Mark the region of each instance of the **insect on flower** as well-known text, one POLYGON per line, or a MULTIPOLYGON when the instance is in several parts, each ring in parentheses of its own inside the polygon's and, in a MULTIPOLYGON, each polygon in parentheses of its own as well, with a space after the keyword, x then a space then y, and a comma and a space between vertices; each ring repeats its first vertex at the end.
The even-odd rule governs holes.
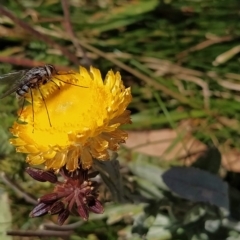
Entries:
MULTIPOLYGON (((25 102, 25 98, 26 94, 30 92, 31 99, 32 104, 33 122, 34 124, 33 96, 32 89, 38 89, 44 103, 46 109, 49 122, 50 126, 52 126, 51 123, 48 110, 42 93, 41 90, 41 86, 51 81, 52 82, 54 83, 59 87, 52 79, 53 77, 57 78, 55 77, 61 74, 57 72, 56 68, 52 65, 43 65, 45 66, 35 67, 29 70, 22 70, 13 72, 6 74, 0 76, 0 84, 5 84, 9 86, 9 87, 4 93, 0 95, 0 99, 1 99, 15 92, 17 97, 19 98, 23 98, 22 111, 25 102)), ((75 84, 66 82, 62 80, 58 79, 58 80, 68 84, 74 85, 80 87, 86 87, 75 84)))

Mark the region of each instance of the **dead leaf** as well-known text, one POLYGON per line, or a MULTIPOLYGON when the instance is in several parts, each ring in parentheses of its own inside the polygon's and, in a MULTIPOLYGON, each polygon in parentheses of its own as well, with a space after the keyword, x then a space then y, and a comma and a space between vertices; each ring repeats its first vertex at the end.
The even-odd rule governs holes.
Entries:
POLYGON ((186 130, 177 131, 170 129, 163 129, 161 130, 137 131, 131 131, 127 133, 129 133, 129 137, 126 143, 126 147, 130 149, 134 152, 139 152, 151 156, 159 157, 163 160, 168 160, 185 159, 187 156, 188 163, 193 162, 203 151, 207 149, 206 145, 201 142, 195 138, 186 130))
POLYGON ((240 172, 240 151, 236 149, 230 149, 226 151, 227 150, 222 149, 221 151, 222 153, 222 165, 226 170, 234 172, 240 172))
MULTIPOLYGON (((167 129, 156 130, 142 131, 129 131, 129 137, 127 141, 125 146, 133 152, 136 152, 144 154, 155 157, 159 157, 161 161, 162 160, 167 161, 180 160, 184 161, 184 165, 191 165, 203 152, 207 150, 207 146, 203 143, 194 137, 191 133, 191 126, 185 122, 177 130, 167 129)), ((240 172, 240 150, 231 148, 228 143, 223 144, 225 145, 217 146, 220 152, 222 157, 222 161, 221 163, 222 167, 228 171, 236 172, 240 172)))

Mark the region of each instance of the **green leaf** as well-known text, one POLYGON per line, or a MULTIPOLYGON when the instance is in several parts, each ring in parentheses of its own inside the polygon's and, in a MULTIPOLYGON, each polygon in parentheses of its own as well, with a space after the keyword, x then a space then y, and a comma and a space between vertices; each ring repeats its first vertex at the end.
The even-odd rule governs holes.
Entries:
MULTIPOLYGON (((134 174, 144 179, 145 180, 149 181, 149 184, 152 184, 156 186, 161 189, 165 190, 169 190, 165 184, 160 177, 165 171, 165 170, 158 167, 158 166, 141 161, 134 161, 136 162, 131 162, 129 165, 129 167, 134 174)), ((142 155, 142 159, 143 158, 147 156, 142 155)))
POLYGON ((219 177, 214 175, 210 173, 196 168, 190 167, 174 167, 164 173, 162 178, 165 183, 173 192, 177 194, 181 197, 192 201, 199 202, 204 202, 209 203, 216 206, 224 208, 229 211, 228 185, 224 182, 219 177))
POLYGON ((126 200, 124 196, 124 188, 122 182, 122 177, 119 170, 120 168, 119 162, 116 159, 117 156, 113 156, 113 159, 110 161, 104 161, 94 160, 94 164, 93 168, 99 172, 104 183, 106 184, 110 191, 115 202, 126 202, 126 200))

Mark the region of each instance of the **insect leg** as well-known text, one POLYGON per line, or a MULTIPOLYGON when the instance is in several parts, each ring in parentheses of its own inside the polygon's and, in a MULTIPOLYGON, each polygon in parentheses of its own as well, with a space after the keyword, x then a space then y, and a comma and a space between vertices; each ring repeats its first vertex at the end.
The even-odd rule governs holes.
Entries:
POLYGON ((32 118, 33 122, 33 129, 32 134, 34 131, 34 112, 33 99, 34 101, 33 97, 32 90, 33 89, 29 88, 31 97, 31 104, 32 108, 33 120, 32 118))
POLYGON ((75 86, 81 87, 84 88, 88 88, 88 87, 75 84, 65 81, 64 81, 60 79, 55 76, 54 76, 56 79, 67 84, 69 84, 75 86))
POLYGON ((49 114, 47 106, 45 100, 41 91, 39 87, 40 86, 37 86, 43 101, 46 109, 49 122, 51 128, 52 126, 52 124, 51 123, 49 114))
POLYGON ((17 118, 17 122, 19 118, 20 118, 23 111, 23 110, 25 103, 25 98, 23 96, 22 106, 21 107, 21 111, 17 118))

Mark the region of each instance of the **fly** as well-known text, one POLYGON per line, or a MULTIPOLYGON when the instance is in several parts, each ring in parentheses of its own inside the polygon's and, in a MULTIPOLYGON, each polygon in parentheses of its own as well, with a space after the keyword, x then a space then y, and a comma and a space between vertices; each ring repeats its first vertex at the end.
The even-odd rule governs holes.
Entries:
MULTIPOLYGON (((54 83, 59 87, 52 79, 54 77, 59 74, 56 69, 53 65, 43 65, 45 66, 35 67, 29 70, 22 70, 6 74, 0 76, 0 83, 11 85, 9 89, 7 91, 0 95, 0 99, 1 99, 15 92, 17 96, 18 97, 23 98, 23 100, 22 111, 25 101, 25 95, 30 92, 30 95, 32 100, 33 124, 34 122, 33 96, 32 89, 38 89, 39 92, 43 100, 46 109, 49 122, 50 126, 52 126, 50 119, 48 110, 42 93, 40 87, 51 81, 52 82, 54 83)), ((58 80, 68 84, 74 85, 80 87, 85 87, 75 84, 66 82, 62 80, 58 79, 58 80)))

